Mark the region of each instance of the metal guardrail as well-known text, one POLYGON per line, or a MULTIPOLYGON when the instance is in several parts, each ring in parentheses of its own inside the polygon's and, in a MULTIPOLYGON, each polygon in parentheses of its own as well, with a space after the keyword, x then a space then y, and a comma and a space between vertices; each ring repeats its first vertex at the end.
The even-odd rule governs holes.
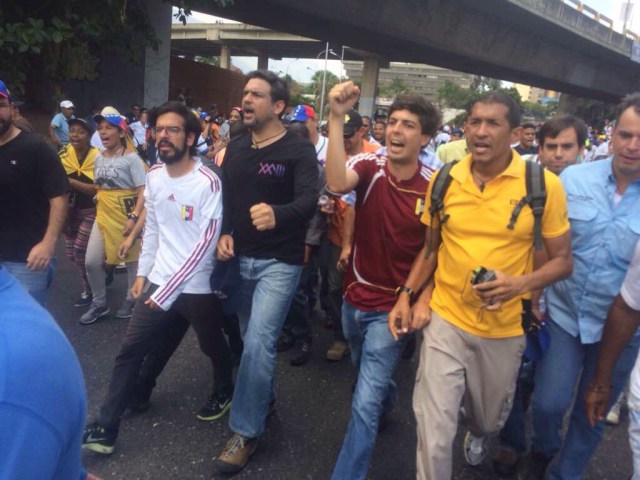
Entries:
MULTIPOLYGON (((581 13, 588 16, 599 23, 613 30, 614 26, 614 21, 589 6, 578 0, 562 0, 563 3, 571 6, 581 13)), ((627 38, 634 40, 640 39, 639 35, 625 28, 621 35, 627 38)))

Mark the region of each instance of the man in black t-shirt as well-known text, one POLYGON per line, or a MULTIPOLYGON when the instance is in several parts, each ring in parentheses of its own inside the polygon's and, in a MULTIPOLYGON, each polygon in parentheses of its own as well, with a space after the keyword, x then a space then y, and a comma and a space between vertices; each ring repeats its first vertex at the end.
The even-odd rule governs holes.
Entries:
POLYGON ((0 80, 0 226, 0 264, 8 270, 37 301, 44 305, 46 291, 52 279, 55 266, 55 245, 65 220, 68 207, 68 193, 70 189, 65 172, 54 150, 39 135, 23 132, 12 124, 12 108, 10 94, 4 83, 0 80))
POLYGON ((234 434, 214 463, 217 470, 223 473, 234 473, 243 468, 256 448, 258 437, 263 433, 266 418, 274 406, 273 380, 275 365, 275 342, 282 326, 298 283, 304 259, 306 224, 316 211, 318 171, 315 151, 310 142, 286 130, 279 119, 289 100, 288 85, 271 71, 255 71, 248 74, 242 103, 244 125, 250 128, 250 133, 234 138, 227 148, 223 164, 224 210, 222 233, 217 248, 217 256, 222 262, 238 255, 241 280, 238 313, 244 348, 235 386, 229 424, 234 434))

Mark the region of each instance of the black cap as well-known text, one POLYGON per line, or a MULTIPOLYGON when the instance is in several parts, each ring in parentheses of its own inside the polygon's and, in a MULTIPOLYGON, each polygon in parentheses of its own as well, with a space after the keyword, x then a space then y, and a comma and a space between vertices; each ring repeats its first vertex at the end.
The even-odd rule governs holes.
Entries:
POLYGON ((348 137, 353 135, 357 129, 363 125, 362 117, 358 112, 352 109, 347 112, 344 119, 344 130, 343 135, 348 137))
POLYGON ((88 132, 90 136, 94 134, 94 128, 85 120, 81 118, 72 118, 68 120, 67 121, 68 125, 70 126, 74 124, 76 124, 80 125, 85 128, 88 132))

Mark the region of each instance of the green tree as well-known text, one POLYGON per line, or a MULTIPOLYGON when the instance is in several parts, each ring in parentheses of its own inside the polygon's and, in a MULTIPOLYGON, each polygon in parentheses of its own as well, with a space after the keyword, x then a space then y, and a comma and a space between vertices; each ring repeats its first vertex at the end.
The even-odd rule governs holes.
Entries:
POLYGON ((412 90, 405 80, 397 77, 396 77, 384 83, 379 86, 379 95, 388 98, 392 98, 400 94, 408 93, 412 90))
POLYGON ((610 103, 583 97, 578 97, 566 94, 562 94, 560 100, 560 104, 558 108, 562 113, 571 114, 583 119, 588 124, 600 131, 604 126, 604 119, 615 119, 615 105, 610 103))
MULTIPOLYGON (((9 82, 14 93, 23 93, 27 78, 32 75, 45 76, 54 81, 56 95, 60 95, 61 83, 66 80, 94 80, 97 76, 97 66, 102 56, 107 53, 121 57, 135 64, 143 59, 144 47, 158 48, 158 40, 150 23, 143 0, 102 0, 98 2, 89 2, 82 0, 60 0, 56 2, 37 0, 4 0, 0 5, 0 72, 5 80, 9 82)), ((185 21, 191 12, 185 0, 178 2, 180 20, 185 21)), ((233 0, 213 0, 224 6, 230 4, 233 0)))
MULTIPOLYGON (((313 95, 315 99, 314 105, 317 111, 320 107, 320 101, 322 93, 322 89, 324 70, 317 70, 311 78, 311 82, 305 87, 303 93, 313 95)), ((340 82, 340 79, 333 73, 326 70, 325 103, 326 101, 326 97, 331 88, 340 82)))
POLYGON ((475 92, 470 89, 466 89, 450 80, 446 80, 442 86, 437 91, 436 97, 439 104, 442 108, 448 107, 449 108, 466 109, 469 103, 475 96, 475 92))
POLYGON ((220 62, 220 57, 216 56, 195 56, 194 60, 197 62, 202 63, 208 64, 214 66, 219 66, 220 62))

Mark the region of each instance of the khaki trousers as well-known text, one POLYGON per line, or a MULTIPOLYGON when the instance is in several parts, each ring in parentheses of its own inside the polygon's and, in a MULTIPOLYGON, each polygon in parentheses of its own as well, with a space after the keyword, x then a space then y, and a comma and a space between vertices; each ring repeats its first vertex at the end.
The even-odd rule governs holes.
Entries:
POLYGON ((463 404, 469 429, 475 436, 485 436, 497 433, 503 426, 511 409, 517 376, 525 344, 525 336, 493 339, 476 336, 451 324, 432 311, 431 321, 424 330, 424 339, 421 349, 419 368, 417 372, 413 398, 413 407, 417 424, 417 478, 423 480, 446 480, 452 477, 452 446, 457 430, 459 407, 463 404))

